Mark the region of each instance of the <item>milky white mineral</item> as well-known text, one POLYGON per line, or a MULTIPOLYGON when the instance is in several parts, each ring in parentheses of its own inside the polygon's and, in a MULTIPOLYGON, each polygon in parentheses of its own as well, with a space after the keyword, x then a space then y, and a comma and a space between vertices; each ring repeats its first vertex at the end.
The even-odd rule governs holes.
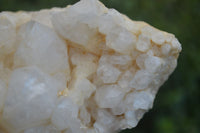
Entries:
POLYGON ((107 9, 103 4, 96 0, 81 0, 80 2, 62 9, 56 8, 34 12, 1 12, 0 15, 0 133, 114 133, 123 129, 135 127, 144 114, 152 107, 155 96, 160 86, 166 81, 177 65, 177 59, 181 50, 181 45, 174 35, 158 30, 143 22, 132 21, 127 17, 114 9, 107 9))

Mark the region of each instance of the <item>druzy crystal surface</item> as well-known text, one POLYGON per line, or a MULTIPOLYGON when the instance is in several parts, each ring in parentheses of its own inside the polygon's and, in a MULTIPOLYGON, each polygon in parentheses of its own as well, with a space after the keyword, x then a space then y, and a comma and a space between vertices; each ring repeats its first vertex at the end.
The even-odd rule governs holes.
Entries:
POLYGON ((43 10, 36 12, 1 12, 0 15, 0 133, 114 133, 123 129, 135 127, 144 114, 152 107, 155 96, 160 86, 166 81, 177 65, 177 59, 181 49, 181 45, 174 35, 156 29, 144 22, 132 21, 126 16, 113 9, 106 8, 103 4, 96 0, 82 0, 74 5, 63 8, 53 8, 49 10, 43 10))

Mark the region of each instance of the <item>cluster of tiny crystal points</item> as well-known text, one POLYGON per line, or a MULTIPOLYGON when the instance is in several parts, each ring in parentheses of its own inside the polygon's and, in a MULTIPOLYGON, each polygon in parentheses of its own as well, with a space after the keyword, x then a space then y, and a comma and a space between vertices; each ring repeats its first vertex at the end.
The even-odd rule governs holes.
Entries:
POLYGON ((62 9, 58 8, 54 8, 50 10, 42 10, 38 12, 16 12, 18 13, 4 12, 0 13, 0 133, 113 133, 123 129, 135 127, 145 112, 151 108, 158 89, 173 71, 177 64, 178 55, 181 50, 181 46, 177 39, 171 34, 156 29, 143 22, 131 21, 129 18, 113 9, 107 9, 103 4, 96 0, 82 0, 74 5, 62 9))

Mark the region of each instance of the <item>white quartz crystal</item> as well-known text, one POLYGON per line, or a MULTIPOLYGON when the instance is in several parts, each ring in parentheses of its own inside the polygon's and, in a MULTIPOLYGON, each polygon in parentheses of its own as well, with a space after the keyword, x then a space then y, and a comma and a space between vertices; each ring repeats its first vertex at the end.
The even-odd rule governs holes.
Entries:
POLYGON ((0 15, 0 133, 114 133, 123 129, 135 127, 146 111, 152 108, 155 96, 160 86, 166 81, 177 65, 177 59, 181 50, 181 45, 174 35, 159 30, 143 22, 132 21, 126 16, 113 9, 106 8, 102 3, 97 0, 83 0, 71 6, 64 8, 55 8, 33 12, 1 12, 0 15))
POLYGON ((39 68, 31 67, 22 67, 24 68, 15 69, 11 75, 10 81, 9 82, 7 95, 2 116, 4 120, 4 122, 10 124, 10 131, 13 127, 13 131, 18 131, 25 129, 29 126, 34 126, 39 125, 43 123, 46 123, 51 116, 53 110, 56 105, 57 94, 58 84, 51 76, 47 74, 42 72, 39 68))
POLYGON ((79 123, 80 120, 77 119, 79 111, 79 107, 69 99, 68 98, 64 98, 59 100, 56 108, 53 113, 51 120, 53 125, 55 125, 55 127, 59 130, 63 130, 68 128, 72 126, 72 124, 77 123, 75 122, 79 123))

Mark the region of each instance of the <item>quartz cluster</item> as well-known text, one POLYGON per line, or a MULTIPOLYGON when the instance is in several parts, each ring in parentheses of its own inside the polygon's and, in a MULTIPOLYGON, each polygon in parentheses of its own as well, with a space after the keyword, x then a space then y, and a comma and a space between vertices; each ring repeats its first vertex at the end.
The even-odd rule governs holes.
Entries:
POLYGON ((181 45, 174 35, 159 30, 152 27, 144 22, 132 21, 126 16, 113 9, 106 8, 103 4, 96 0, 83 0, 71 6, 64 8, 53 8, 49 10, 43 10, 36 12, 1 12, 0 15, 0 133, 112 133, 117 132, 123 129, 135 127, 144 114, 152 107, 155 96, 159 88, 167 79, 176 67, 178 55, 181 50, 181 45))

